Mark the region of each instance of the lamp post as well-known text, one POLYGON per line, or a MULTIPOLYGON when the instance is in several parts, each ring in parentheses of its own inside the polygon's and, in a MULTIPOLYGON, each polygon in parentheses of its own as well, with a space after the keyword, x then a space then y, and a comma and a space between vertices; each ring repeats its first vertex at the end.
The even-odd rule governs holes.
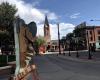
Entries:
POLYGON ((87 39, 88 47, 88 51, 89 55, 88 53, 88 59, 92 59, 92 57, 90 51, 90 46, 89 41, 88 30, 87 33, 87 39))
POLYGON ((76 50, 77 52, 76 57, 78 58, 79 57, 78 48, 78 38, 76 38, 76 50))
POLYGON ((91 21, 100 21, 100 20, 92 20, 94 19, 90 20, 91 21))
POLYGON ((65 40, 63 38, 63 54, 65 57, 65 51, 64 53, 65 45, 65 40))
POLYGON ((59 56, 61 53, 60 42, 60 36, 59 27, 59 23, 57 24, 58 32, 58 38, 59 50, 59 56))
POLYGON ((69 40, 69 56, 71 56, 70 51, 71 40, 70 42, 69 40))

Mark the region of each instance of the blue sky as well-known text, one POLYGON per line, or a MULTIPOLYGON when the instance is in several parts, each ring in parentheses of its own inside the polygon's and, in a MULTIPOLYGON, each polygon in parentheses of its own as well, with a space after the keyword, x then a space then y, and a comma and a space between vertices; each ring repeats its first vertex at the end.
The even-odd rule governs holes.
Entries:
POLYGON ((71 23, 76 25, 81 23, 81 22, 85 21, 89 24, 91 24, 100 25, 100 22, 95 22, 97 21, 92 22, 89 20, 94 19, 100 19, 100 0, 32 0, 28 1, 30 0, 24 0, 29 3, 35 2, 39 2, 38 3, 35 7, 39 8, 40 9, 46 9, 52 11, 50 12, 55 12, 59 17, 60 15, 59 20, 60 18, 59 23, 60 21, 62 22, 66 22, 71 23))
POLYGON ((9 2, 11 4, 15 4, 18 9, 18 11, 16 15, 18 15, 23 19, 24 19, 27 24, 32 21, 35 21, 37 24, 38 31, 37 35, 39 35, 43 36, 43 30, 45 15, 49 16, 48 17, 49 23, 50 23, 51 39, 53 40, 58 39, 57 30, 57 23, 59 22, 60 29, 60 33, 61 37, 66 35, 67 33, 72 32, 75 26, 85 21, 87 22, 87 25, 100 25, 100 21, 89 21, 92 19, 96 20, 100 20, 100 0, 0 0, 0 4, 5 1, 9 2))

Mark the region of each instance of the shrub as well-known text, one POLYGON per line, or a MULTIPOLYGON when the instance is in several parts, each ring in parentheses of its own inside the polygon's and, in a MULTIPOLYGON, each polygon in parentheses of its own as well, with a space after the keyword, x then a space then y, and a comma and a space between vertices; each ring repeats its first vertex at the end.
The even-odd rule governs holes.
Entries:
POLYGON ((5 55, 0 55, 0 67, 8 65, 7 64, 7 56, 5 55))

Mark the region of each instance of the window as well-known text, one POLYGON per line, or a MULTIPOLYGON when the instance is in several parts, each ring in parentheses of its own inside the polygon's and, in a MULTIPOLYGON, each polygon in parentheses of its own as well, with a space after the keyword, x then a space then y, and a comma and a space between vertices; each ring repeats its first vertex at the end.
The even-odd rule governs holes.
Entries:
POLYGON ((92 35, 92 31, 90 31, 91 36, 92 35))
POLYGON ((98 30, 98 34, 100 34, 100 30, 98 30))
POLYGON ((98 36, 98 40, 100 40, 100 36, 98 36))
POLYGON ((92 39, 94 38, 90 37, 90 41, 94 40, 92 39))

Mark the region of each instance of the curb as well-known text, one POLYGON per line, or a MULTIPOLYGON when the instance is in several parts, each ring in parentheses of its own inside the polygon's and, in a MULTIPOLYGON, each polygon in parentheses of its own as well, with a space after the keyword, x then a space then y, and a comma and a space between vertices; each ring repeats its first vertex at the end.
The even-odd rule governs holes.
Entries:
POLYGON ((57 57, 64 59, 70 60, 74 61, 81 62, 94 63, 100 63, 100 61, 94 61, 93 59, 89 60, 89 59, 84 60, 86 59, 75 58, 66 56, 60 55, 57 57))
POLYGON ((10 75, 11 71, 11 68, 13 67, 9 66, 3 66, 5 67, 0 67, 0 75, 1 77, 5 75, 10 75))
POLYGON ((12 67, 10 66, 3 66, 5 67, 0 67, 0 71, 1 70, 7 69, 12 67))

